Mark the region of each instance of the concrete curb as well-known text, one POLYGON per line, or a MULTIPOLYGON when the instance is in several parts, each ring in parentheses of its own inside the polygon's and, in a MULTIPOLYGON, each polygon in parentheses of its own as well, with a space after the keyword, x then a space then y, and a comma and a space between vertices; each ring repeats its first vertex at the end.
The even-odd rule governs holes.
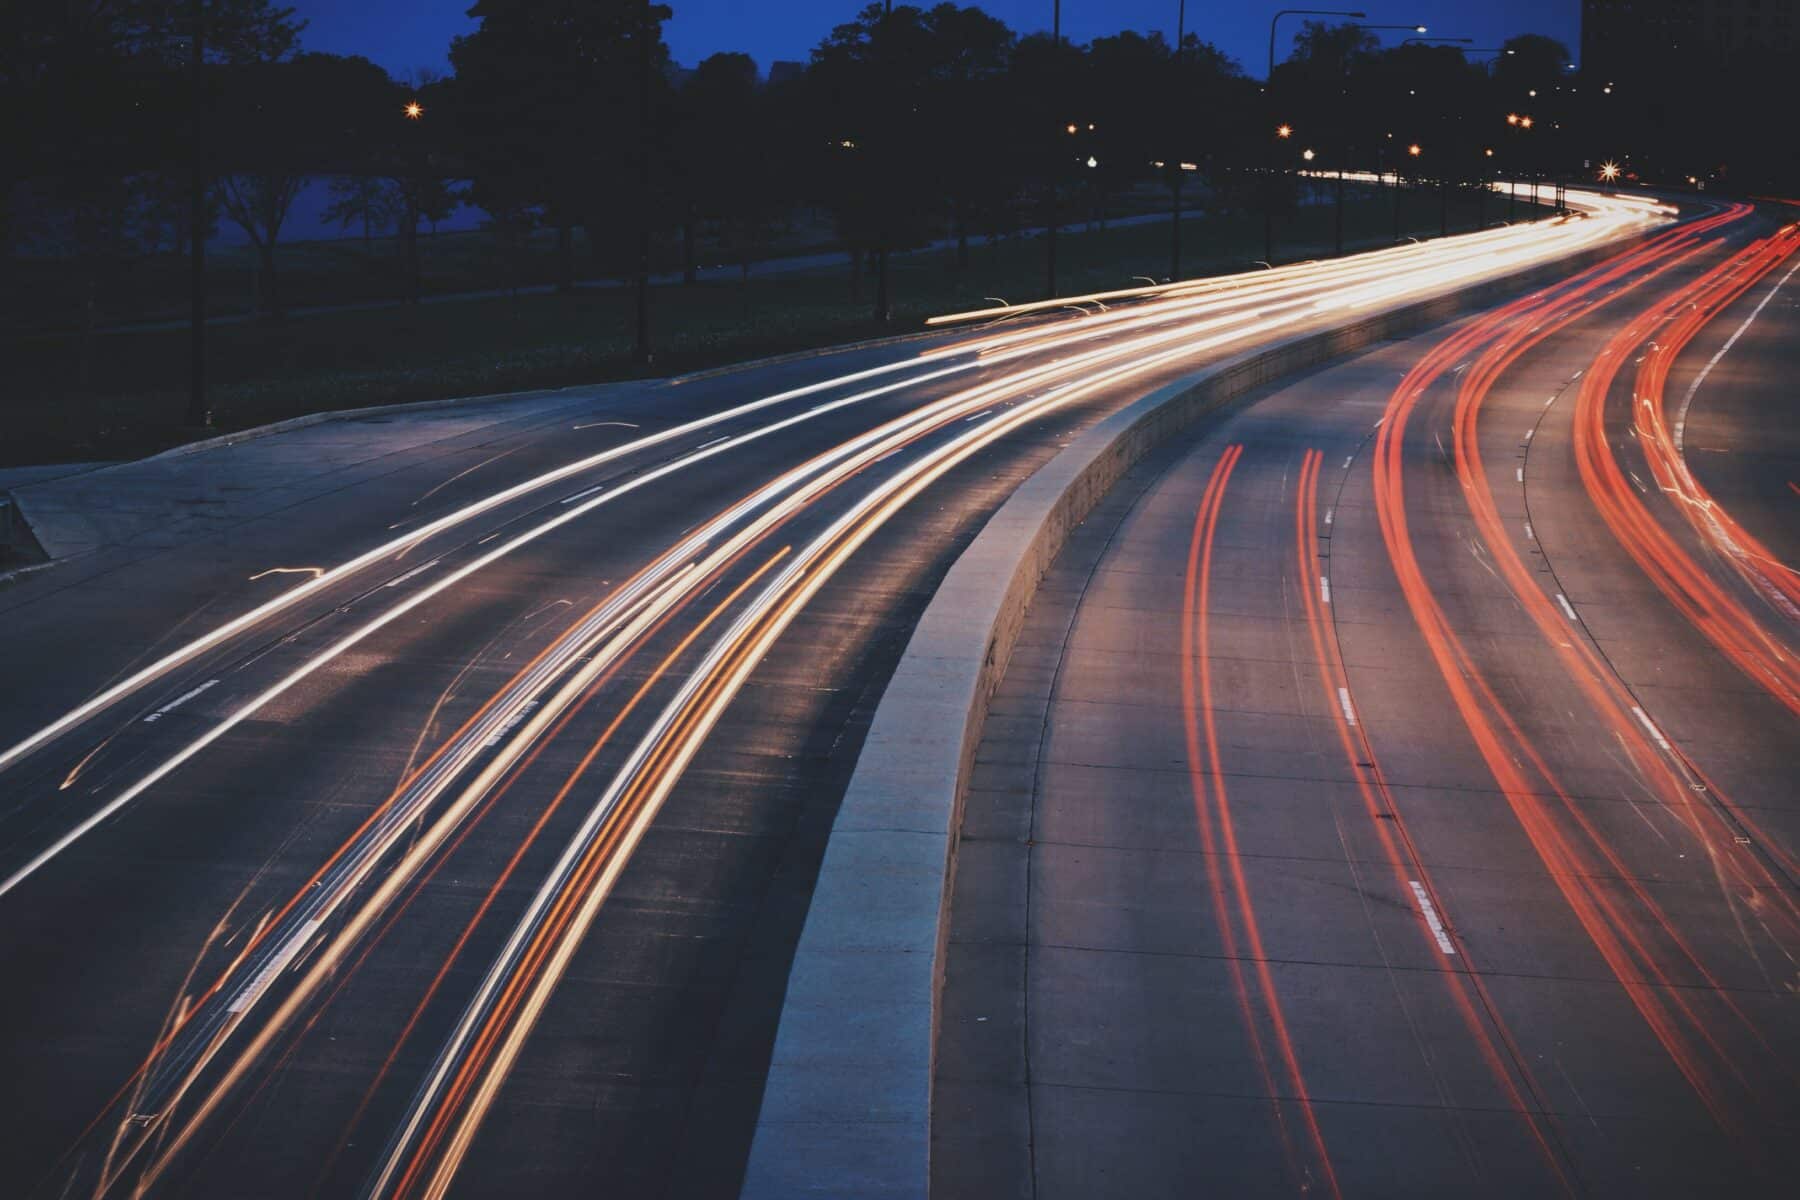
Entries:
MULTIPOLYGON (((94 466, 80 474, 99 474, 142 463, 182 457, 334 421, 352 421, 371 417, 398 415, 439 409, 545 398, 583 390, 635 385, 643 388, 677 386, 739 372, 883 346, 950 336, 943 330, 902 333, 829 346, 789 352, 673 376, 604 381, 560 387, 458 397, 315 412, 186 443, 140 458, 94 466)), ((31 536, 31 519, 18 493, 31 484, 9 491, 0 488, 0 497, 11 503, 14 521, 31 536)), ((28 572, 17 569, 0 574, 1 584, 28 572)))
POLYGON ((1563 260, 1430 298, 1350 324, 1244 352, 1144 397, 1089 429, 1027 480, 998 511, 954 564, 928 606, 887 686, 834 824, 790 975, 741 1196, 749 1200, 780 1200, 803 1195, 921 1200, 929 1195, 931 1090, 937 1018, 963 796, 991 697, 1001 678, 1039 581, 1073 531, 1119 478, 1155 447, 1236 398, 1266 383, 1551 282, 1621 251, 1643 235, 1630 235, 1563 260))

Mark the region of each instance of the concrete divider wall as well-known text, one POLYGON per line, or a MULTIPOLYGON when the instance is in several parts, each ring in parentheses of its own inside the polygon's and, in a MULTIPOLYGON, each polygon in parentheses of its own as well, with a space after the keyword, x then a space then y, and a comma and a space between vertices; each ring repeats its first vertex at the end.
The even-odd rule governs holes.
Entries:
POLYGON ((1234 356, 1144 397, 1091 427, 1020 486, 956 561, 925 611, 884 693, 832 831, 794 960, 741 1195, 748 1200, 782 1200, 798 1196, 925 1198, 929 1191, 930 1106, 937 1019, 963 795, 987 713, 1038 584, 1075 528, 1119 479, 1150 450, 1224 405, 1266 383, 1559 279, 1642 240, 1635 234, 1551 264, 1422 300, 1333 329, 1304 334, 1234 356))

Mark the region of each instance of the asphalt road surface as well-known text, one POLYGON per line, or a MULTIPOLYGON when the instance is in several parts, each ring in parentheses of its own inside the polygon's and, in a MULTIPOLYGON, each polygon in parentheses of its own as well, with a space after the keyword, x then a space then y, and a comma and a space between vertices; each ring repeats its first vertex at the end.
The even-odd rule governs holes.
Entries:
POLYGON ((163 554, 104 551, 78 574, 40 571, 0 594, 0 893, 6 1107, 0 1177, 23 1195, 282 1195, 733 1195, 747 1150, 787 967, 833 812, 880 688, 934 582, 988 513, 1070 433, 1213 356, 1579 246, 1624 214, 1513 231, 1173 291, 1156 300, 712 376, 422 446, 332 497, 284 508, 282 476, 233 483, 269 497, 262 517, 199 538, 173 528, 163 554))
POLYGON ((1141 465, 1077 534, 1044 583, 980 748, 960 849, 933 1110, 935 1196, 1762 1196, 1788 1193, 1800 1123, 1800 606, 1800 474, 1796 228, 1748 215, 1268 391, 1141 465))

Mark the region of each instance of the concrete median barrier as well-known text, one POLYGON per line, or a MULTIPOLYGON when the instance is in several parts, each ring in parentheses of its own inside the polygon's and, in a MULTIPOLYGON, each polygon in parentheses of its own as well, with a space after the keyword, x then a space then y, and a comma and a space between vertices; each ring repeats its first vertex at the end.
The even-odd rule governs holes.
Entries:
POLYGON ((963 797, 988 710, 1038 585, 1075 528, 1119 479, 1152 449, 1261 385, 1551 283, 1634 244, 1638 234, 1559 261, 1237 354, 1137 400, 1088 429, 1017 489, 955 562, 919 622, 881 701, 833 827, 789 980, 742 1194, 748 1200, 783 1200, 799 1196, 923 1198, 930 1192, 930 1111, 937 1017, 963 797))

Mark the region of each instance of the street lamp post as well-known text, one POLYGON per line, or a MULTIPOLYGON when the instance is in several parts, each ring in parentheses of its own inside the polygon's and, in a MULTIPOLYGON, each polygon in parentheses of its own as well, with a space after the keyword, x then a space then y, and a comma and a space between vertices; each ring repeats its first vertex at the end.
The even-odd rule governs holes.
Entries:
MULTIPOLYGON (((1345 17, 1360 21, 1368 15, 1363 11, 1282 9, 1271 17, 1268 47, 1268 59, 1265 90, 1272 91, 1276 30, 1279 20, 1286 15, 1327 16, 1345 17)), ((1273 218, 1274 194, 1267 175, 1265 175, 1264 218, 1264 261, 1273 266, 1273 218)))
MULTIPOLYGON (((885 203, 880 210, 882 214, 877 233, 878 237, 876 272, 876 296, 874 317, 877 322, 885 323, 891 319, 890 264, 890 254, 887 209, 885 203)), ((892 12, 892 0, 884 0, 883 16, 884 22, 883 34, 891 37, 892 31, 884 27, 892 12)), ((891 162, 886 138, 877 141, 877 150, 887 162, 891 162)), ((884 165, 881 173, 885 184, 887 172, 884 165)), ((885 49, 881 60, 885 66, 886 58, 885 49)))
MULTIPOLYGON (((1060 169, 1053 169, 1049 190, 1049 207, 1046 233, 1047 273, 1046 298, 1054 298, 1057 291, 1056 237, 1057 231, 1057 187, 1060 169)), ((1052 56, 1053 70, 1061 47, 1060 20, 1060 0, 1053 0, 1053 49, 1052 56)), ((1053 156, 1053 162, 1060 163, 1062 152, 1060 148, 1053 156)))
MULTIPOLYGON (((1182 217, 1181 194, 1183 179, 1182 157, 1180 139, 1175 138, 1172 183, 1173 215, 1171 230, 1171 263, 1169 279, 1172 283, 1180 279, 1181 235, 1181 221, 1182 217)), ((1174 61, 1176 84, 1176 101, 1178 113, 1183 110, 1183 82, 1185 77, 1182 71, 1185 30, 1185 0, 1178 0, 1177 36, 1174 61)))
MULTIPOLYGON (((1397 164, 1396 169, 1396 181, 1393 220, 1393 239, 1396 244, 1401 238, 1401 211, 1400 207, 1402 192, 1399 169, 1397 164)), ((1410 143, 1407 149, 1407 155, 1415 160, 1422 155, 1422 147, 1417 143, 1410 143)))
POLYGON ((653 359, 650 325, 650 278, 651 244, 650 206, 652 137, 651 128, 651 0, 640 0, 638 37, 639 43, 639 80, 640 120, 638 221, 639 225, 636 289, 636 335, 632 360, 639 365, 649 365, 653 359))
POLYGON ((205 381, 205 310, 206 306, 205 245, 207 230, 207 182, 202 125, 205 103, 203 76, 204 0, 191 0, 190 95, 191 176, 190 181, 190 389, 185 417, 187 426, 199 427, 211 424, 205 381))

